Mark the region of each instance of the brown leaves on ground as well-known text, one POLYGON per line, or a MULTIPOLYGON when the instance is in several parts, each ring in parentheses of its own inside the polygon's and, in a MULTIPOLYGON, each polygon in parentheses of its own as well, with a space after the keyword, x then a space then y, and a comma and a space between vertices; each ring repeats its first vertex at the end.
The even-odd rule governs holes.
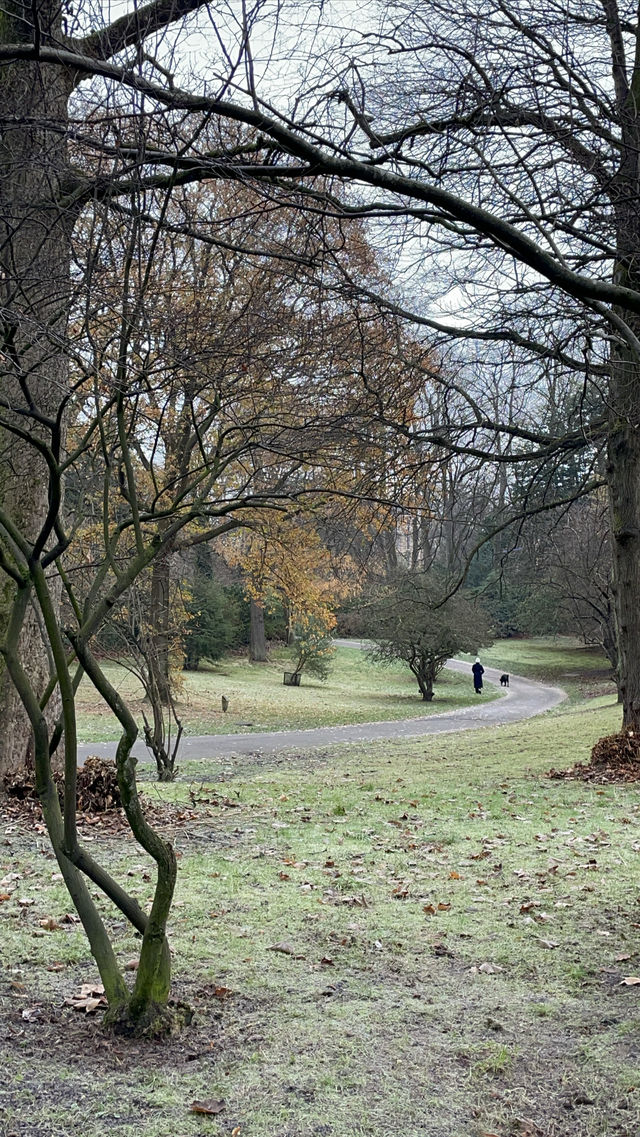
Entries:
POLYGON ((97 757, 88 757, 77 775, 77 801, 79 810, 89 813, 101 813, 120 808, 122 804, 118 784, 115 764, 97 757))
POLYGON ((99 1008, 102 1008, 108 1005, 104 992, 104 987, 100 984, 83 984, 78 992, 72 996, 68 997, 64 1000, 65 1004, 70 1006, 79 1011, 84 1010, 86 1014, 93 1013, 99 1008))
POLYGON ((555 779, 577 779, 599 784, 636 781, 640 780, 640 734, 627 729, 620 732, 600 739, 593 748, 589 764, 578 763, 568 770, 560 771, 552 768, 548 773, 548 777, 555 779))
MULTIPOLYGON (((115 763, 96 757, 89 757, 78 771, 77 778, 77 810, 89 813, 102 813, 121 808, 121 801, 116 772, 115 763)), ((37 800, 37 795, 34 778, 26 778, 18 782, 7 782, 5 788, 7 795, 20 800, 37 800)), ((53 774, 61 801, 64 791, 64 781, 62 776, 53 774)))
MULTIPOLYGON (((78 771, 77 780, 77 797, 78 823, 81 830, 96 827, 116 834, 129 828, 122 806, 117 780, 116 768, 114 762, 96 757, 89 757, 78 771)), ((3 801, 0 816, 9 821, 28 821, 36 826, 36 832, 44 832, 42 814, 33 777, 17 782, 4 782, 4 790, 7 796, 3 801)), ((170 803, 154 804, 144 799, 143 806, 145 815, 150 822, 163 825, 170 824, 180 827, 199 819, 201 811, 170 803)), ((63 803, 64 781, 62 777, 54 775, 61 804, 63 803)), ((226 801, 222 804, 237 805, 226 801)))

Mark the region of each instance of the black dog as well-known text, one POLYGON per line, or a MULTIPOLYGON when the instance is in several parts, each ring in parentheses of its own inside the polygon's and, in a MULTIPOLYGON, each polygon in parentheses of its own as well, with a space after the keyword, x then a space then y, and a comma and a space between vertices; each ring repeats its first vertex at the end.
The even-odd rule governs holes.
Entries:
POLYGON ((500 676, 500 682, 501 686, 505 687, 509 687, 509 674, 505 673, 500 676))

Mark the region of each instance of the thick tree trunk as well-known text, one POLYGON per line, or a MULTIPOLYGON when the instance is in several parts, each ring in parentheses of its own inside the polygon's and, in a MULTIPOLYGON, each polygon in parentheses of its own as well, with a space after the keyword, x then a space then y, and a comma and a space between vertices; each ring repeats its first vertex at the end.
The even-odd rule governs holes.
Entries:
MULTIPOLYGON (((623 727, 640 729, 640 360, 636 347, 640 333, 640 318, 624 311, 617 311, 635 338, 635 344, 621 335, 614 343, 611 350, 608 402, 610 421, 608 437, 608 481, 613 570, 612 574, 618 644, 618 691, 623 707, 623 727)), ((619 171, 612 187, 617 229, 617 258, 614 271, 614 283, 638 290, 640 286, 640 233, 638 155, 640 144, 640 120, 638 114, 638 97, 640 93, 640 72, 636 61, 630 89, 619 109, 621 124, 621 155, 619 171)))
POLYGON ((612 417, 608 448, 608 470, 613 562, 613 580, 618 636, 618 662, 619 693, 623 706, 623 726, 640 730, 640 363, 618 352, 612 363, 611 399, 612 417))
MULTIPOLYGON (((3 312, 0 327, 0 392, 18 411, 32 402, 41 414, 54 416, 67 385, 67 361, 58 346, 65 333, 68 316, 70 280, 70 242, 73 219, 56 202, 68 181, 65 130, 71 78, 63 69, 20 63, 0 69, 0 103, 2 107, 2 134, 0 138, 0 304, 3 312)), ((5 429, 0 432, 0 502, 28 538, 36 537, 48 508, 48 481, 44 464, 32 449, 5 429)), ((6 672, 0 673, 0 777, 14 777, 33 764, 33 737, 30 723, 6 672)), ((49 674, 49 663, 35 613, 31 609, 26 615, 18 651, 38 693, 42 692, 49 674)), ((32 9, 27 6, 22 19, 20 4, 0 14, 0 41, 13 42, 32 37, 29 28, 32 9)), ((37 7, 43 43, 59 33, 60 5, 46 0, 37 7)), ((0 636, 6 624, 15 586, 0 572, 0 636)), ((57 717, 59 702, 54 696, 46 712, 49 720, 57 717)), ((40 429, 49 443, 52 437, 46 426, 31 426, 30 430, 40 429)), ((12 421, 24 423, 17 413, 12 421)))
POLYGON ((249 657, 252 662, 267 662, 266 642, 264 624, 264 609, 253 600, 251 600, 250 607, 250 648, 249 657))

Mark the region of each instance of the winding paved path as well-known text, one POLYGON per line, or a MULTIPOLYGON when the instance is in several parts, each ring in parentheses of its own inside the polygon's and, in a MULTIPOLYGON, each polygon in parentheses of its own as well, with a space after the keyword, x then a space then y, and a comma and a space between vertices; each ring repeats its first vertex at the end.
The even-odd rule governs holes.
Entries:
MULTIPOLYGON (((497 701, 483 702, 481 695, 469 706, 463 709, 404 720, 270 732, 183 737, 179 754, 180 760, 211 758, 244 754, 270 754, 294 748, 307 749, 339 743, 354 743, 374 740, 408 738, 431 734, 447 733, 518 722, 542 713, 560 703, 567 696, 563 690, 511 675, 510 686, 497 701)), ((80 763, 91 754, 114 759, 117 743, 82 744, 77 748, 80 763)), ((468 674, 471 685, 470 663, 452 660, 446 665, 450 669, 468 674)), ((485 667, 484 680, 499 686, 500 670, 485 667)), ((151 760, 145 743, 137 742, 133 752, 141 760, 151 760)))

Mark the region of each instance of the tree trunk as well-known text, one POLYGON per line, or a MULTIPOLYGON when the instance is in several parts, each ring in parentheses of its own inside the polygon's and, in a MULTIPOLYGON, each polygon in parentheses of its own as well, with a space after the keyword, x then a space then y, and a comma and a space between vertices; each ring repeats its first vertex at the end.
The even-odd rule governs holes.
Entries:
POLYGON ((170 604, 169 600, 170 582, 170 553, 166 552, 154 562, 152 570, 151 593, 151 606, 149 620, 152 640, 149 653, 149 666, 152 672, 152 678, 162 706, 168 706, 170 702, 170 664, 169 651, 170 629, 170 604))
POLYGON ((252 662, 267 662, 266 642, 264 624, 264 609, 252 599, 250 605, 250 648, 249 657, 252 662))
POLYGON ((410 662, 410 666, 416 678, 423 701, 432 701, 434 693, 433 686, 435 676, 432 669, 423 667, 418 663, 414 664, 410 662))
POLYGON ((613 584, 618 632, 619 692, 623 706, 623 726, 636 730, 640 729, 640 425, 640 364, 627 353, 617 350, 612 362, 611 396, 612 420, 608 443, 608 470, 613 562, 613 584))
MULTIPOLYGON (((640 730, 640 362, 635 345, 620 336, 611 347, 610 378, 608 395, 609 417, 607 465, 613 569, 612 574, 618 644, 618 688, 623 707, 623 727, 640 730)), ((617 235, 617 256, 613 277, 615 283, 637 290, 640 286, 640 269, 638 263, 640 236, 638 149, 640 145, 640 120, 638 114, 638 97, 640 93, 640 69, 636 60, 630 88, 619 108, 621 125, 621 156, 618 174, 612 186, 617 235)), ((640 317, 618 309, 617 313, 634 335, 636 346, 640 335, 640 317)))
MULTIPOLYGON (((70 284, 70 241, 74 217, 59 208, 57 201, 68 184, 66 143, 67 103, 72 86, 71 75, 61 68, 20 62, 4 65, 0 71, 0 98, 3 120, 0 141, 0 303, 3 312, 0 327, 0 392, 18 411, 32 401, 41 413, 54 417, 68 383, 66 357, 57 345, 64 339, 68 316, 70 284)), ((27 538, 37 536, 49 505, 45 467, 35 451, 6 429, 0 433, 0 502, 27 538)), ((33 765, 33 736, 31 725, 5 670, 0 673, 0 777, 15 778, 33 765)), ((42 693, 49 674, 49 660, 33 608, 26 615, 20 639, 19 657, 27 669, 37 693, 42 693)), ((31 37, 28 18, 21 18, 20 4, 0 14, 0 42, 16 42, 31 37)), ((46 0, 37 9, 43 43, 59 35, 60 5, 46 0)), ((9 578, 0 572, 0 635, 5 626, 15 589, 9 578)), ((48 722, 57 718, 60 703, 57 695, 50 700, 46 714, 48 722)), ((39 428, 50 443, 51 434, 45 425, 39 428)))
POLYGON ((384 552, 386 563, 386 570, 388 578, 392 578, 398 572, 397 537, 395 525, 393 527, 383 531, 382 538, 384 552))

